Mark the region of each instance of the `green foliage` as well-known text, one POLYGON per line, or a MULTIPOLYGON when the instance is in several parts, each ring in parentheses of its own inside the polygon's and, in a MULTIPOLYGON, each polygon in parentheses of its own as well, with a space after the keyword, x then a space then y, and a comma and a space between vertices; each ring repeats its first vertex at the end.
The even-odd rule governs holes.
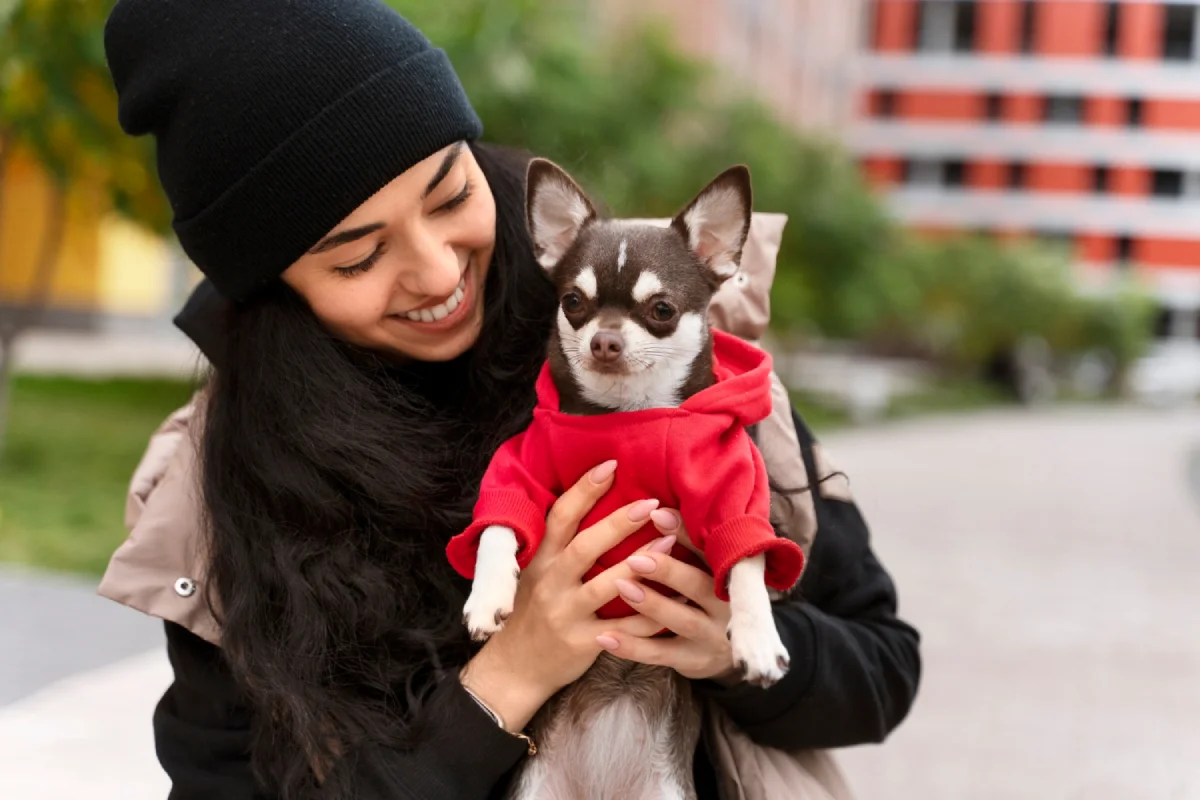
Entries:
MULTIPOLYGON (((0 133, 28 147, 61 185, 74 181, 103 192, 118 211, 162 232, 169 227, 169 209, 154 174, 153 145, 148 139, 134 139, 123 134, 116 120, 116 98, 104 56, 103 25, 116 0, 18 0, 14 6, 8 1, 7 17, 0 31, 0 133)), ((0 18, 7 10, 0 5, 0 18)))
MULTIPOLYGON (((936 243, 921 242, 899 230, 864 184, 856 166, 835 143, 794 134, 740 88, 728 85, 708 66, 681 54, 665 29, 649 25, 613 33, 598 23, 596 4, 582 0, 440 0, 388 0, 449 53, 486 128, 487 139, 519 146, 557 160, 619 215, 663 215, 673 213, 711 177, 735 162, 750 165, 757 208, 789 215, 773 300, 773 322, 779 332, 861 340, 883 349, 922 352, 954 367, 976 367, 1026 334, 1037 334, 1064 352, 1100 347, 1125 363, 1139 352, 1146 328, 1139 303, 1130 297, 1078 298, 1064 257, 1029 247, 1007 247, 964 237, 936 243)), ((0 36, 0 126, 29 144, 57 177, 83 176, 105 187, 117 208, 157 229, 165 230, 169 212, 153 174, 152 142, 123 136, 115 120, 115 100, 103 57, 101 26, 114 0, 19 0, 0 36)))

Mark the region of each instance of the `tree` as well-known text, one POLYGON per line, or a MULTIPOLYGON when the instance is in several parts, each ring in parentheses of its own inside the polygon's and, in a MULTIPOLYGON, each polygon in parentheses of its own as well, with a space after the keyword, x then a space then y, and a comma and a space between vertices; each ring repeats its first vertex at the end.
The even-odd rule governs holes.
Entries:
MULTIPOLYGON (((0 304, 0 444, 2 448, 13 348, 20 336, 39 321, 50 297, 65 228, 66 196, 70 187, 80 185, 101 193, 115 210, 161 232, 169 228, 168 206, 153 176, 153 144, 124 135, 117 123, 115 95, 103 53, 103 24, 116 0, 11 0, 0 4, 0 154, 0 187, 5 169, 20 149, 30 152, 47 173, 53 183, 33 270, 24 294, 0 304)), ((0 230, 0 236, 20 236, 28 232, 0 230)), ((12 273, 18 266, 0 264, 0 270, 12 273)))

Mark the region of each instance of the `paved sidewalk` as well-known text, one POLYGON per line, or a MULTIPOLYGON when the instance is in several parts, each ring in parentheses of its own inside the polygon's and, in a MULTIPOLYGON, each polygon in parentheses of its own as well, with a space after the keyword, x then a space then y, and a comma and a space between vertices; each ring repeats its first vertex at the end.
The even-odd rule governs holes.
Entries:
MULTIPOLYGON (((1200 444, 1200 411, 1158 413, 1127 409, 1073 410, 1030 414, 1012 412, 916 422, 824 437, 839 465, 846 469, 872 528, 876 550, 898 581, 902 611, 923 633, 925 673, 917 709, 886 745, 848 750, 840 758, 861 800, 1200 800, 1200 505, 1187 484, 1189 457, 1200 444)), ((34 658, 37 672, 57 681, 0 710, 0 798, 7 800, 164 800, 168 786, 154 759, 148 718, 170 676, 154 625, 146 627, 145 651, 136 655, 91 654, 109 626, 142 618, 117 608, 121 622, 80 615, 78 630, 89 629, 90 643, 52 620, 73 619, 46 596, 17 612, 8 595, 0 595, 0 660, 11 662, 7 674, 28 675, 22 661, 34 658), (15 614, 29 619, 19 627, 7 623, 15 614)), ((140 650, 138 634, 130 634, 129 649, 140 650)))

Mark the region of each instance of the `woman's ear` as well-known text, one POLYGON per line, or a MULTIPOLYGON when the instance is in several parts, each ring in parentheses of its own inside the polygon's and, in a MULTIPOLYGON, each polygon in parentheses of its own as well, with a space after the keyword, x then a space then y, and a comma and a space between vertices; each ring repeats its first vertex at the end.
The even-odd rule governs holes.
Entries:
POLYGON ((576 241, 581 230, 596 217, 595 210, 584 192, 566 172, 549 160, 538 158, 530 162, 527 174, 527 222, 537 262, 550 273, 576 241))

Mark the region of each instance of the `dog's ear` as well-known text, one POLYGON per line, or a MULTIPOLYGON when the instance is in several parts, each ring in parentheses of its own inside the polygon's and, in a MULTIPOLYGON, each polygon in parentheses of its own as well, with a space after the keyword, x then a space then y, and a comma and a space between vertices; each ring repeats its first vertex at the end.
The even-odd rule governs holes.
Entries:
POLYGON ((583 227, 596 217, 595 210, 583 191, 567 173, 549 160, 536 158, 529 163, 527 178, 526 216, 534 252, 539 264, 548 271, 552 270, 574 243, 583 227))
POLYGON ((741 255, 749 233, 752 209, 752 193, 749 169, 742 164, 730 168, 718 176, 695 197, 680 214, 673 219, 671 224, 683 237, 689 248, 706 266, 718 284, 733 276, 739 268, 741 255))

